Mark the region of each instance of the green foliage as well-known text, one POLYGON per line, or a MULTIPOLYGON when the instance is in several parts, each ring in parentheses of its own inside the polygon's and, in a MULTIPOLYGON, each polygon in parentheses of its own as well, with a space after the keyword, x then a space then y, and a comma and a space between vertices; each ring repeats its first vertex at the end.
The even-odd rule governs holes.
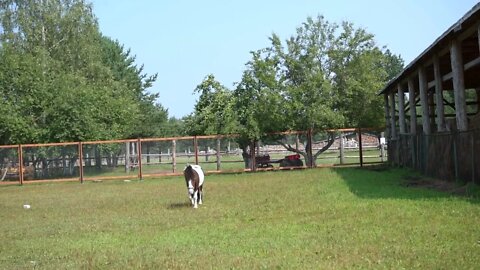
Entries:
POLYGON ((141 136, 145 137, 161 134, 161 124, 167 121, 167 111, 159 104, 154 103, 157 96, 145 92, 156 79, 156 75, 150 76, 143 74, 143 68, 135 65, 129 50, 125 51, 119 43, 101 35, 91 5, 82 0, 37 1, 33 0, 12 0, 0 2, 0 97, 5 104, 1 109, 0 119, 5 125, 0 126, 0 144, 19 143, 33 143, 115 139, 141 136))
POLYGON ((375 93, 402 68, 403 62, 400 57, 391 54, 389 50, 380 49, 375 43, 373 35, 360 28, 356 30, 351 23, 345 22, 340 26, 329 22, 320 16, 315 19, 310 18, 298 28, 296 33, 283 43, 275 33, 270 38, 271 46, 252 53, 252 58, 236 91, 238 96, 249 96, 242 101, 254 100, 260 103, 238 102, 248 112, 241 123, 253 122, 261 132, 295 129, 299 130, 336 128, 348 126, 373 127, 383 125, 382 108, 382 100, 375 93))
POLYGON ((236 119, 232 99, 232 92, 217 81, 213 75, 208 75, 196 88, 194 92, 200 94, 199 100, 195 106, 193 114, 185 118, 185 130, 187 134, 194 135, 217 134, 228 134, 236 131, 236 119))
MULTIPOLYGON (((383 99, 375 93, 389 80, 402 70, 403 60, 385 48, 379 48, 376 44, 373 35, 361 28, 355 28, 352 23, 344 22, 340 25, 328 22, 321 15, 314 19, 310 17, 297 29, 296 33, 284 42, 274 33, 270 38, 270 46, 251 52, 252 58, 247 64, 241 80, 232 93, 215 81, 213 75, 208 76, 196 89, 201 95, 194 112, 188 119, 188 126, 194 127, 186 133, 193 134, 208 134, 225 133, 234 129, 242 136, 237 140, 245 153, 250 140, 269 139, 265 137, 267 133, 290 130, 317 131, 346 127, 380 127, 384 125, 383 108, 383 99), (224 128, 225 123, 235 123, 234 128, 224 128)), ((304 155, 307 161, 314 160, 333 143, 334 134, 328 134, 328 145, 315 153, 305 153, 284 144, 287 149, 304 155)))
MULTIPOLYGON (((356 30, 350 22, 343 22, 341 26, 327 21, 321 15, 315 19, 309 18, 297 29, 296 33, 283 43, 277 35, 273 34, 270 38, 271 46, 252 52, 252 60, 248 63, 242 79, 235 91, 236 105, 239 127, 243 132, 243 137, 251 139, 260 139, 268 132, 291 130, 321 130, 345 127, 379 127, 384 125, 382 98, 376 95, 377 91, 402 68, 403 62, 400 57, 391 54, 389 50, 379 48, 375 43, 373 35, 360 28, 356 30)), ((323 148, 312 154, 284 145, 288 149, 304 155, 307 161, 313 160, 329 147, 323 148)), ((333 143, 334 135, 328 134, 328 147, 333 143)))
POLYGON ((112 73, 114 81, 125 89, 125 93, 129 98, 131 105, 138 105, 138 113, 132 112, 133 122, 123 124, 127 128, 125 137, 133 138, 144 137, 154 137, 162 135, 163 125, 167 122, 168 116, 168 112, 162 105, 155 102, 159 94, 151 94, 145 91, 151 87, 157 78, 157 74, 149 76, 143 73, 143 66, 139 67, 135 64, 135 57, 130 55, 130 50, 125 50, 124 46, 118 42, 106 37, 101 37, 102 53, 102 63, 108 67, 112 73))

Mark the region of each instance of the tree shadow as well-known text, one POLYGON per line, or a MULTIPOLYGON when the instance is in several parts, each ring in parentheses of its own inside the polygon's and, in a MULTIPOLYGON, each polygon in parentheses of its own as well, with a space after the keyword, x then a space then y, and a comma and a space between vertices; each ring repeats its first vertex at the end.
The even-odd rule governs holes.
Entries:
POLYGON ((368 166, 361 168, 335 168, 333 169, 343 180, 348 186, 351 192, 360 198, 375 199, 403 199, 410 200, 441 199, 453 197, 457 197, 475 204, 480 204, 480 198, 477 193, 469 194, 467 186, 459 186, 454 183, 431 178, 423 176, 417 172, 409 169, 392 168, 385 165, 378 165, 374 166, 368 166))

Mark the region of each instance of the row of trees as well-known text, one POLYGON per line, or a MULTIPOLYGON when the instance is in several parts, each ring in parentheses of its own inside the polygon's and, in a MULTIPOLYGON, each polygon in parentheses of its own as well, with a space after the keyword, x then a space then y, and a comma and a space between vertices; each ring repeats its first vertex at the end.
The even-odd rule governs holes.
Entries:
MULTIPOLYGON (((158 94, 148 92, 158 76, 145 74, 142 66, 136 65, 134 56, 117 41, 101 34, 90 4, 83 0, 2 0, 0 4, 0 111, 0 144, 78 141, 161 136, 241 133, 239 144, 245 151, 252 140, 265 139, 265 134, 276 131, 293 130, 320 130, 328 128, 383 126, 382 100, 374 93, 403 68, 402 59, 376 44, 372 34, 347 22, 340 24, 330 23, 322 17, 310 18, 299 27, 294 35, 284 41, 273 33, 268 47, 253 51, 240 80, 232 90, 218 82, 213 75, 209 75, 194 89, 200 96, 192 114, 181 120, 169 119, 167 110, 157 103, 158 94)), ((308 162, 322 152, 307 154, 286 144, 286 148, 304 155, 308 162)), ((328 139, 333 143, 333 134, 328 139)))
POLYGON ((90 4, 83 0, 1 0, 0 5, 0 117, 0 144, 34 143, 115 139, 169 135, 174 131, 166 109, 156 102, 158 95, 147 92, 158 75, 148 75, 143 72, 143 66, 136 65, 134 56, 117 41, 102 35, 90 4))
MULTIPOLYGON (((326 21, 321 15, 315 18, 309 18, 297 29, 296 33, 284 41, 275 33, 269 38, 270 46, 251 52, 252 58, 247 64, 241 80, 233 89, 229 89, 216 81, 214 75, 209 75, 194 89, 200 96, 193 113, 186 118, 189 134, 217 134, 242 133, 240 144, 245 152, 250 140, 266 140, 265 133, 289 130, 321 130, 345 127, 380 127, 384 125, 383 108, 383 99, 375 94, 387 82, 402 70, 403 64, 401 57, 393 54, 386 48, 377 45, 372 34, 361 28, 355 28, 352 23, 344 22, 340 25, 326 21)), ((284 143, 285 147, 304 156, 307 163, 315 161, 317 156, 327 149, 334 142, 334 134, 327 134, 329 143, 317 152, 302 151, 284 143)))

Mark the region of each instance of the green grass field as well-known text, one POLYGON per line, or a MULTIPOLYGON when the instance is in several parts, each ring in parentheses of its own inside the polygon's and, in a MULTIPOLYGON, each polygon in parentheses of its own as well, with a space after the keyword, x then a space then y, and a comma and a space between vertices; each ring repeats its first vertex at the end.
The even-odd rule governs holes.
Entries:
POLYGON ((46 183, 21 186, 0 186, 0 269, 257 269, 261 268, 306 269, 477 269, 480 261, 480 200, 477 194, 468 198, 427 189, 406 187, 402 184, 407 177, 417 176, 412 172, 398 169, 376 170, 353 168, 320 169, 215 175, 207 176, 205 187, 205 203, 195 210, 187 202, 187 193, 182 176, 140 181, 112 181, 77 183, 46 183), (32 209, 23 209, 23 204, 30 204, 32 209))

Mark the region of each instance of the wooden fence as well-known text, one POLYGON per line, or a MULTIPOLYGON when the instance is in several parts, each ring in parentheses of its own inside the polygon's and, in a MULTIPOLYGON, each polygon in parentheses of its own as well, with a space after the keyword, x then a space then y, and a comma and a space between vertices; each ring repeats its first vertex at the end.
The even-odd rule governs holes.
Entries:
MULTIPOLYGON (((0 184, 19 184, 49 181, 75 181, 82 182, 92 180, 117 179, 140 179, 163 176, 180 175, 185 164, 201 164, 207 174, 226 172, 241 172, 263 170, 277 170, 297 168, 310 168, 315 166, 348 165, 361 165, 373 162, 382 162, 387 159, 378 137, 367 134, 362 137, 362 133, 367 132, 371 133, 373 129, 342 129, 324 131, 338 134, 337 140, 327 152, 317 160, 320 164, 306 164, 304 159, 297 163, 282 163, 283 159, 290 158, 298 153, 267 142, 252 142, 247 158, 235 140, 239 135, 190 136, 184 137, 157 138, 99 141, 36 144, 6 145, 0 146, 0 184), (267 166, 259 166, 260 156, 268 156, 267 166), (332 164, 323 163, 323 159, 336 159, 332 164), (365 162, 365 158, 373 161, 365 162), (351 139, 344 139, 345 135, 351 139), (370 154, 364 155, 368 150, 370 154)), ((275 138, 295 145, 295 149, 304 152, 318 150, 325 143, 319 134, 316 139, 314 135, 304 131, 271 133, 275 138), (310 149, 305 147, 312 144, 310 149), (300 142, 301 137, 304 141, 300 142)))

